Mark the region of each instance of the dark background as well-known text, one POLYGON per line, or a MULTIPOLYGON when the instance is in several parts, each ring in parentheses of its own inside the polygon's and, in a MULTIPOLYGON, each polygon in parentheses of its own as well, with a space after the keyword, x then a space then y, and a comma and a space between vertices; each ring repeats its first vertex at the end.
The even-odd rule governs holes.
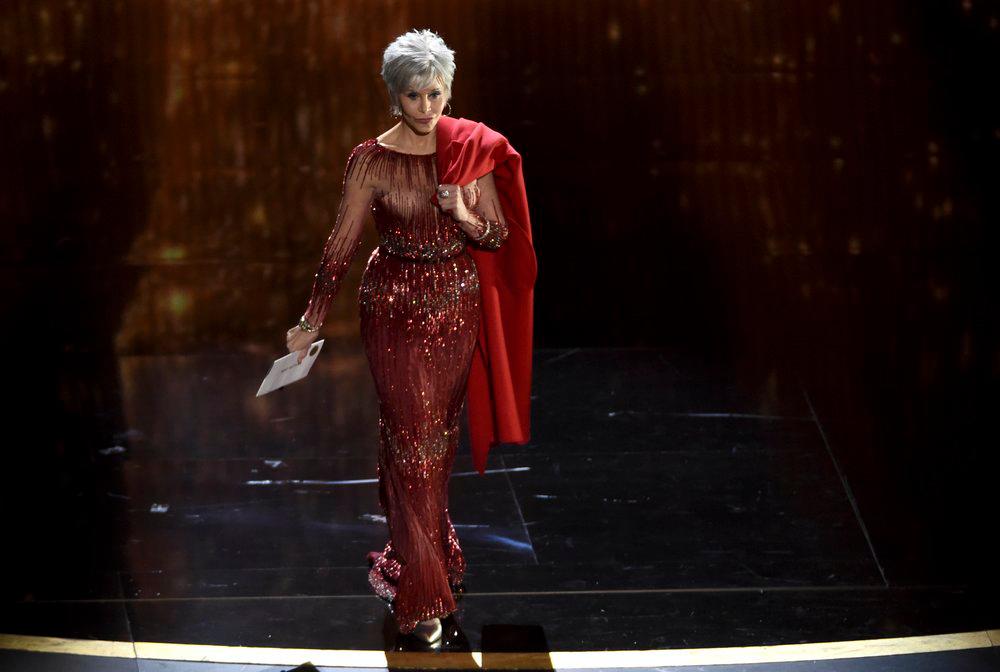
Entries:
MULTIPOLYGON (((997 86, 1000 8, 996 2, 743 2, 725 1, 241 2, 15 0, 0 4, 0 272, 10 367, 8 508, 34 499, 72 508, 72 489, 84 483, 117 396, 127 397, 130 358, 235 351, 270 357, 284 350, 284 332, 301 314, 338 199, 344 163, 352 146, 394 125, 379 73, 381 52, 394 37, 412 28, 433 28, 458 52, 452 114, 482 121, 504 133, 523 157, 539 266, 536 294, 536 346, 545 348, 654 346, 711 360, 758 380, 798 380, 844 470, 886 572, 897 581, 991 581, 983 539, 996 525, 996 381, 1000 370, 995 303, 1000 134, 997 86)), ((377 241, 371 229, 325 327, 327 339, 360 362, 355 297, 365 257, 377 241)), ((19 529, 25 540, 43 537, 37 530, 19 529)), ((78 535, 102 533, 81 523, 78 535)))

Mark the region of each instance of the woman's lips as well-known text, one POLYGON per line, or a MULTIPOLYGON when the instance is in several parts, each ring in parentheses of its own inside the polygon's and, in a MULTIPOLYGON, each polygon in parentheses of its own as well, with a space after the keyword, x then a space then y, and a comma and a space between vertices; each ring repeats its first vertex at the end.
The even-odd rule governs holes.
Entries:
POLYGON ((422 123, 427 123, 429 122, 434 118, 432 117, 428 118, 418 118, 417 120, 422 123))

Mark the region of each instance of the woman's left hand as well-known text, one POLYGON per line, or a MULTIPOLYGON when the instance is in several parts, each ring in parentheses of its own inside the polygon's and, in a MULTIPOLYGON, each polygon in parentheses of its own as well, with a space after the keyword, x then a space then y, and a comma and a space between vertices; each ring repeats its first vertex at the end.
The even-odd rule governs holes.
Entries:
POLYGON ((463 190, 458 184, 439 184, 437 188, 437 193, 439 204, 442 210, 449 213, 453 219, 460 223, 467 221, 470 217, 464 198, 463 190))

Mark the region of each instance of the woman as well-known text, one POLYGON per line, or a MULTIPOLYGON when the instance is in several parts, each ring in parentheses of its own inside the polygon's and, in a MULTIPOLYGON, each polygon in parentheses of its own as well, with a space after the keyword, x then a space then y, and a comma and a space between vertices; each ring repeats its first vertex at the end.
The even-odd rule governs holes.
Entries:
POLYGON ((456 610, 453 591, 460 592, 466 563, 448 512, 448 482, 458 443, 460 410, 468 390, 470 427, 477 469, 483 474, 487 449, 497 442, 525 443, 528 439, 532 289, 536 270, 519 156, 499 134, 482 124, 444 115, 455 69, 454 54, 433 31, 411 31, 397 38, 384 52, 382 74, 389 92, 392 113, 401 119, 394 127, 355 146, 348 157, 337 220, 326 242, 305 313, 287 333, 288 351, 300 351, 300 361, 314 338, 358 248, 367 211, 372 211, 381 242, 368 259, 359 293, 361 333, 380 403, 378 471, 380 501, 391 535, 382 552, 369 552, 369 581, 374 591, 390 604, 400 630, 432 643, 441 637, 440 618, 456 610), (454 176, 454 183, 439 183, 439 176, 454 176), (508 214, 516 213, 515 227, 508 227, 508 214))

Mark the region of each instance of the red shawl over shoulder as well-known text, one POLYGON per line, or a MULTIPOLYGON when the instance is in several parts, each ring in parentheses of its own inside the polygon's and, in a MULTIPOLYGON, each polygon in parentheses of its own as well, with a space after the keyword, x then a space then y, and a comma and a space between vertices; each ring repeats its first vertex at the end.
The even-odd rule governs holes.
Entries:
MULTIPOLYGON (((481 250, 470 243, 468 248, 476 264, 481 287, 481 325, 469 375, 467 406, 473 461, 479 473, 484 474, 489 449, 497 443, 525 444, 529 439, 532 337, 533 329, 533 291, 537 268, 520 156, 503 135, 478 122, 442 115, 436 127, 437 172, 439 183, 464 185, 492 171, 509 233, 506 241, 495 251, 481 250)), ((436 191, 431 200, 438 206, 436 191)))

